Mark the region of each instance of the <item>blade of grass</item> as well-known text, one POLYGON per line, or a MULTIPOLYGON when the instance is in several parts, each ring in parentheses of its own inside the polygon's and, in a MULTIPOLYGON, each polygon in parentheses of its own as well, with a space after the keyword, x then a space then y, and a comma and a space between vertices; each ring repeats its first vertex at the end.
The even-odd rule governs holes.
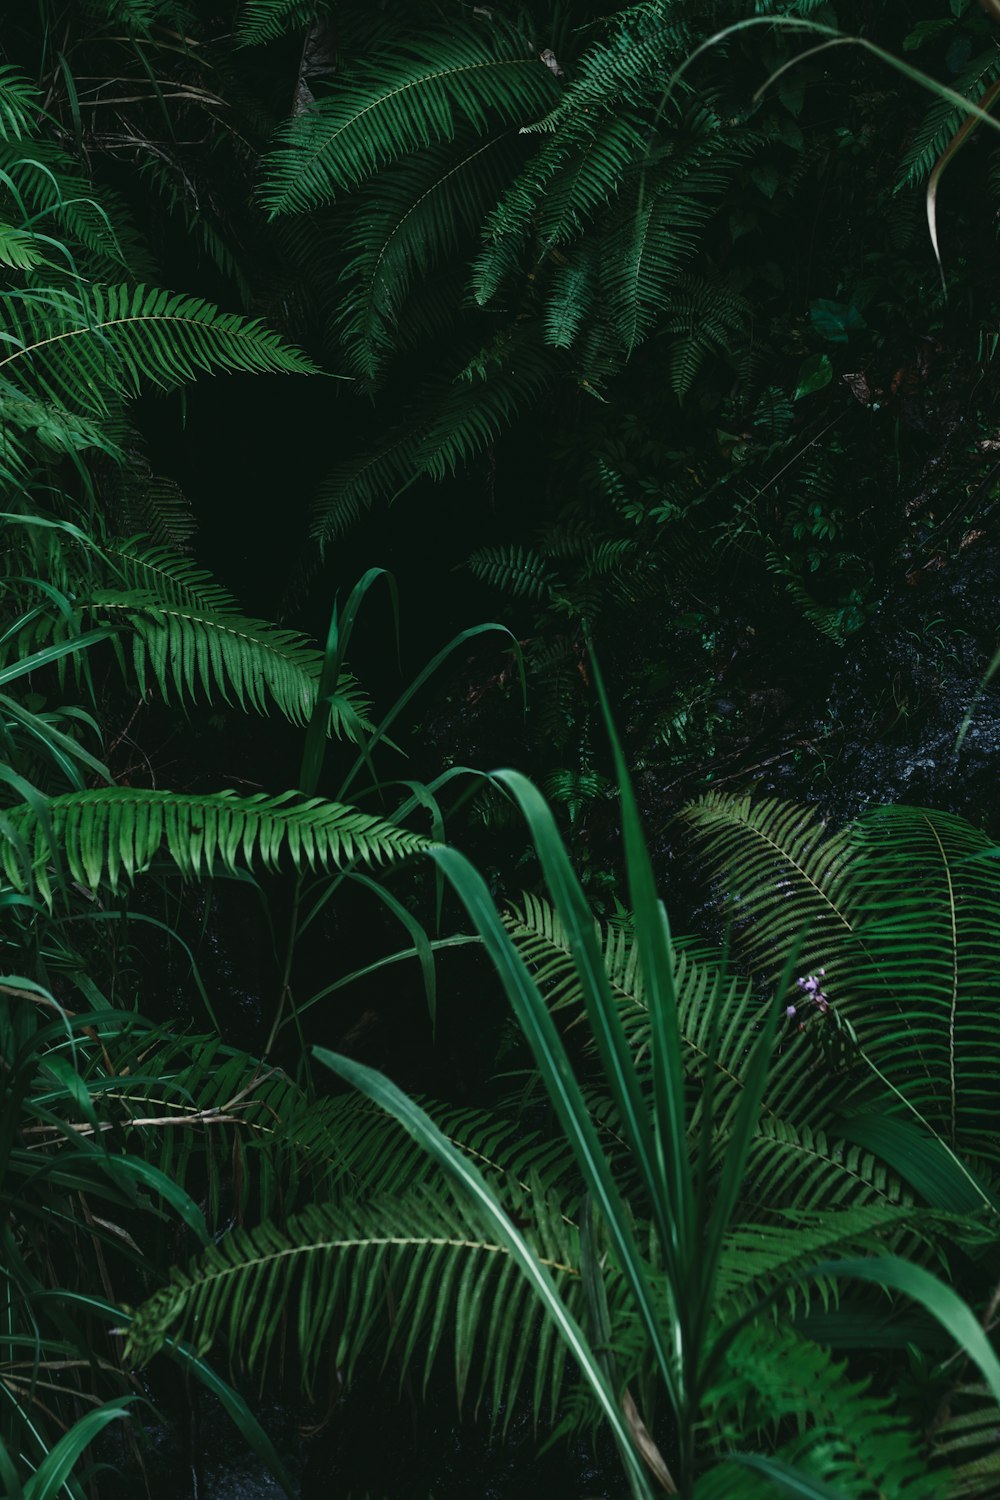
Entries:
POLYGON ((620 795, 626 863, 641 968, 650 1023, 654 1103, 655 1146, 670 1219, 660 1230, 666 1237, 664 1253, 676 1268, 675 1303, 678 1309, 676 1354, 683 1368, 694 1353, 685 1347, 684 1333, 689 1311, 699 1302, 700 1250, 694 1231, 696 1222, 691 1164, 688 1156, 685 1084, 668 920, 658 895, 631 782, 597 662, 591 657, 594 680, 612 751, 620 795))
POLYGON ((809 1277, 833 1276, 844 1279, 858 1279, 870 1282, 884 1289, 896 1290, 922 1305, 942 1326, 971 1360, 977 1365, 995 1400, 1000 1404, 1000 1362, 986 1334, 969 1305, 953 1290, 932 1273, 920 1266, 893 1255, 822 1262, 808 1269, 809 1277))
POLYGON ((503 925, 485 881, 467 859, 456 850, 443 846, 432 846, 430 853, 441 865, 483 939, 538 1066, 549 1097, 593 1197, 602 1212, 622 1272, 631 1291, 670 1399, 680 1413, 677 1373, 648 1277, 648 1271, 631 1231, 630 1220, 564 1048, 545 1001, 503 925))
POLYGON ((126 1396, 106 1403, 81 1417, 52 1447, 23 1489, 24 1500, 54 1500, 68 1479, 84 1451, 110 1422, 123 1419, 127 1414, 126 1408, 136 1399, 131 1396, 126 1396))

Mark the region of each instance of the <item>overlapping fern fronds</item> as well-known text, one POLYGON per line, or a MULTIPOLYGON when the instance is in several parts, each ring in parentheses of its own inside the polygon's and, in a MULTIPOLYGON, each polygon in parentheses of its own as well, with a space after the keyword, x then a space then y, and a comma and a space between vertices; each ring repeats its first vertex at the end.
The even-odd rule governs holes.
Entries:
POLYGON ((1000 970, 1000 887, 988 837, 958 817, 937 811, 899 807, 868 813, 843 830, 830 832, 816 814, 790 804, 710 794, 682 814, 721 881, 737 936, 753 968, 774 973, 780 953, 797 944, 801 973, 822 976, 822 991, 833 1012, 855 1030, 872 1086, 892 1090, 883 1107, 899 1111, 901 1098, 952 1149, 1000 1160, 1000 1116, 994 1083, 1000 1063, 996 977, 1000 970))
MULTIPOLYGON (((376 182, 360 196, 349 220, 348 250, 352 256, 344 267, 337 299, 342 303, 338 329, 352 366, 365 380, 373 380, 398 346, 400 313, 414 284, 427 278, 441 263, 452 259, 463 242, 471 249, 480 223, 510 169, 511 133, 504 132, 481 139, 474 136, 462 151, 459 142, 438 143, 405 159, 379 174, 376 182)), ((456 305, 461 292, 455 287, 456 305)))
POLYGON ((271 215, 310 210, 350 190, 390 162, 434 143, 453 139, 461 122, 482 130, 490 121, 522 126, 537 117, 556 97, 555 81, 530 44, 498 20, 485 20, 479 25, 455 20, 445 32, 431 32, 361 60, 342 78, 336 91, 282 129, 279 144, 268 159, 262 199, 271 215))
MULTIPOLYGON (((743 1432, 760 1425, 771 1431, 772 1422, 788 1435, 776 1450, 779 1457, 800 1475, 798 1485, 823 1484, 811 1493, 832 1493, 857 1500, 875 1493, 903 1500, 941 1500, 942 1478, 930 1472, 921 1445, 911 1426, 893 1412, 890 1401, 872 1391, 870 1383, 853 1375, 848 1362, 797 1333, 789 1323, 758 1319, 739 1333, 725 1356, 730 1380, 712 1414, 717 1422, 724 1421, 727 1407, 743 1432)), ((703 1489, 707 1499, 762 1500, 777 1492, 774 1483, 749 1473, 743 1486, 733 1465, 715 1469, 703 1489)))
MULTIPOLYGON (((742 1202, 745 1214, 756 1217, 785 1197, 804 1208, 907 1202, 907 1194, 899 1179, 874 1152, 841 1140, 830 1124, 839 1094, 826 1061, 792 1030, 775 1049, 742 1202), (818 1103, 817 1091, 823 1079, 826 1094, 818 1103)), ((724 977, 717 957, 691 944, 674 943, 674 960, 679 1022, 685 1073, 699 1094, 713 1079, 713 1112, 718 1160, 724 1159, 729 1131, 733 1128, 753 1043, 760 1024, 760 1001, 749 982, 724 977)), ((583 994, 570 939, 551 904, 527 893, 506 918, 508 932, 552 1009, 583 1010, 583 994)), ((650 1023, 635 932, 628 923, 610 922, 600 932, 605 971, 641 1076, 649 1066, 650 1023)), ((595 1099, 591 1106, 613 1131, 617 1122, 595 1099)), ((693 1140, 703 1124, 699 1107, 694 1109, 690 1126, 693 1140)))
MULTIPOLYGON (((111 624, 122 631, 116 643, 122 666, 132 673, 144 693, 153 683, 163 696, 184 702, 221 700, 263 714, 274 706, 295 725, 308 724, 315 706, 322 668, 322 652, 304 634, 244 615, 232 595, 208 573, 169 547, 134 538, 110 538, 104 545, 79 548, 61 558, 74 606, 29 614, 19 629, 9 631, 0 660, 49 642, 68 639, 88 623, 111 624)), ((352 673, 344 668, 329 700, 328 733, 358 743, 371 728, 370 701, 352 673)))

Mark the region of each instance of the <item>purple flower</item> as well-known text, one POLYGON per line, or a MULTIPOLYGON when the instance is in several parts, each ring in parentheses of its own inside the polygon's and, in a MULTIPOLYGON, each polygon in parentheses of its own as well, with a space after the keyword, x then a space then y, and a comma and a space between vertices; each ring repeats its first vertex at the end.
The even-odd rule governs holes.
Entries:
POLYGON ((821 968, 816 975, 800 976, 797 981, 797 985, 813 1002, 823 1015, 830 1011, 830 1002, 822 987, 821 976, 825 978, 825 969, 821 968))

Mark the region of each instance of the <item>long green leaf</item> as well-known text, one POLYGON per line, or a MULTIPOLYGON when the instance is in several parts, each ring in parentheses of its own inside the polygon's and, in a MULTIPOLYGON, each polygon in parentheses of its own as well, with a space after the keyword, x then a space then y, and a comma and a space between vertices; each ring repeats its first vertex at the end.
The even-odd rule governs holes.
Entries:
POLYGON ((123 1419, 127 1414, 127 1408, 135 1398, 128 1396, 103 1404, 95 1410, 88 1412, 63 1434, 47 1454, 35 1473, 23 1488, 24 1500, 54 1500, 66 1482, 84 1451, 110 1422, 123 1419))
POLYGON ((479 932, 506 991, 523 1032, 533 1052, 550 1099, 595 1202, 599 1206, 668 1392, 678 1411, 680 1395, 670 1342, 653 1295, 645 1262, 638 1250, 628 1215, 579 1086, 545 1001, 506 931, 484 880, 465 857, 450 847, 434 845, 428 852, 443 868, 479 932))
POLYGON ((664 1249, 675 1268, 679 1338, 692 1300, 697 1302, 696 1281, 700 1249, 694 1238, 695 1217, 692 1175, 687 1150, 687 1126, 681 1040, 668 921, 657 891, 632 786, 596 659, 592 659, 594 678, 611 744, 619 788, 628 879, 635 916, 638 950, 650 1015, 657 1158, 669 1219, 664 1249))
POLYGON ((979 1368, 995 1400, 1000 1404, 1000 1362, 985 1332, 969 1305, 953 1290, 929 1271, 898 1256, 887 1255, 872 1258, 822 1262, 810 1268, 808 1275, 816 1277, 834 1276, 841 1279, 858 1279, 871 1282, 880 1287, 899 1291, 924 1306, 979 1368))

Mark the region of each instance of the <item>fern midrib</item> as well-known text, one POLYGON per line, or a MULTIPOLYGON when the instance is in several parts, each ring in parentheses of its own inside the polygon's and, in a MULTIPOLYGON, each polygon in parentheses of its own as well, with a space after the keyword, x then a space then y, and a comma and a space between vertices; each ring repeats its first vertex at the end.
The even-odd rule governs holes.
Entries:
MULTIPOLYGON (((417 1236, 386 1236, 382 1237, 351 1237, 316 1240, 304 1245, 290 1245, 269 1253, 240 1261, 239 1265, 227 1265, 202 1274, 179 1290, 201 1294, 205 1288, 234 1276, 243 1276, 260 1267, 265 1267, 296 1256, 322 1254, 338 1251, 390 1248, 409 1249, 441 1249, 466 1250, 510 1258, 510 1252, 506 1247, 487 1242, 451 1237, 417 1236)), ((538 1256, 539 1263, 549 1269, 576 1277, 580 1275, 579 1269, 549 1258, 538 1256)))
POLYGON ((744 826, 759 837, 775 853, 797 871, 804 881, 826 905, 838 920, 854 938, 865 946, 855 927, 831 898, 818 883, 792 855, 789 851, 758 826, 748 820, 744 826))
POLYGON ((120 559, 125 568, 126 582, 130 566, 138 574, 150 575, 161 583, 167 593, 171 589, 183 591, 188 597, 190 608, 200 607, 210 610, 218 609, 218 604, 213 604, 210 599, 211 592, 217 594, 220 603, 224 599, 228 608, 235 604, 228 592, 207 575, 202 580, 194 582, 176 576, 165 567, 140 553, 128 551, 125 545, 105 544, 105 551, 120 559), (199 587, 205 588, 206 593, 198 594, 199 587))
MULTIPOLYGON (((758 1129, 755 1136, 756 1140, 770 1140, 785 1151, 829 1165, 836 1165, 842 1174, 850 1178, 893 1206, 899 1206, 898 1199, 894 1199, 885 1189, 879 1187, 862 1173, 847 1165, 846 1160, 838 1160, 830 1153, 825 1154, 814 1146, 806 1145, 796 1131, 794 1139, 783 1138, 779 1139, 765 1135, 758 1129)), ((784 1123, 780 1117, 773 1116, 778 1124, 784 1123)))

